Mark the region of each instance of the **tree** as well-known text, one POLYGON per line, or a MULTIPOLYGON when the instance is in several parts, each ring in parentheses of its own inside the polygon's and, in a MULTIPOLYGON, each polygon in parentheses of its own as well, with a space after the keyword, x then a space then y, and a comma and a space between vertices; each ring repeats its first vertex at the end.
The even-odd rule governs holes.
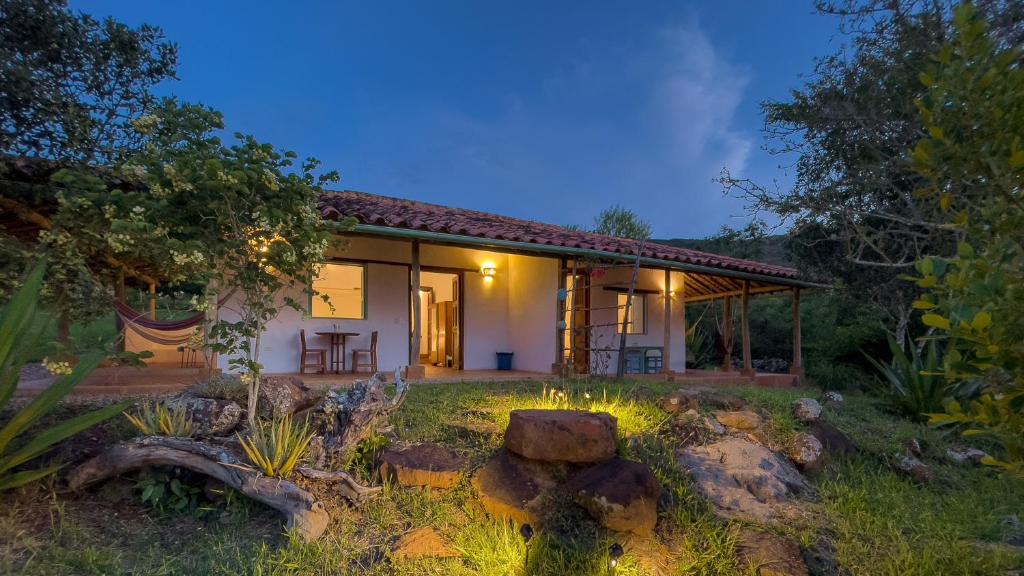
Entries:
POLYGON ((648 240, 652 234, 650 224, 643 220, 632 211, 618 205, 615 205, 602 211, 595 219, 594 232, 601 234, 623 238, 639 240, 648 240))
MULTIPOLYGON (((818 3, 818 11, 839 16, 843 32, 850 35, 850 44, 819 60, 812 78, 787 101, 763 103, 767 148, 774 154, 797 154, 795 184, 787 191, 736 177, 724 170, 721 181, 727 192, 745 198, 755 212, 768 211, 793 227, 792 242, 797 263, 806 272, 832 278, 854 293, 864 294, 890 318, 890 327, 902 343, 912 315, 913 286, 902 279, 925 254, 951 254, 957 244, 933 204, 913 194, 924 182, 908 161, 906 153, 923 135, 915 102, 924 91, 917 78, 931 63, 931 57, 949 38, 952 0, 843 0, 818 3)), ((994 0, 982 2, 981 14, 996 25, 996 36, 1008 43, 1024 35, 1024 6, 1017 2, 994 0)))
POLYGON ((134 29, 112 19, 98 21, 87 15, 71 13, 65 0, 0 0, 0 154, 11 156, 30 156, 89 164, 105 164, 124 157, 142 145, 134 123, 158 105, 159 99, 150 92, 157 83, 174 78, 177 55, 177 47, 165 41, 161 29, 146 24, 134 29))
MULTIPOLYGON (((291 295, 297 291, 313 296, 312 285, 319 265, 323 262, 335 229, 344 230, 351 222, 329 225, 316 207, 325 184, 339 180, 336 172, 317 173, 320 162, 311 158, 296 166, 297 154, 262 143, 251 136, 235 134, 236 144, 224 147, 213 133, 221 127, 219 114, 200 108, 167 106, 148 127, 149 145, 122 168, 142 176, 149 194, 133 200, 132 213, 153 214, 146 221, 161 224, 140 226, 166 254, 167 274, 206 279, 213 286, 230 286, 237 294, 234 321, 222 320, 213 325, 210 336, 214 352, 229 355, 229 365, 240 373, 247 384, 250 424, 254 421, 262 368, 260 361, 260 339, 270 321, 285 307, 306 312, 306 302, 291 295)), ((130 254, 133 242, 124 246, 130 254)))
POLYGON ((918 284, 926 293, 913 305, 924 312, 922 321, 947 340, 943 371, 949 383, 976 380, 984 386, 984 395, 964 406, 954 401, 947 406, 947 414, 932 415, 932 423, 965 425, 964 435, 987 435, 1004 448, 1003 458, 985 461, 1024 477, 1024 196, 1024 143, 1021 138, 1024 128, 1024 52, 1019 45, 1006 47, 991 33, 973 5, 966 4, 955 10, 955 38, 935 54, 933 64, 919 76, 925 91, 918 104, 927 135, 913 148, 913 164, 925 181, 917 195, 935 206, 958 241, 956 256, 923 258, 917 265, 918 284))

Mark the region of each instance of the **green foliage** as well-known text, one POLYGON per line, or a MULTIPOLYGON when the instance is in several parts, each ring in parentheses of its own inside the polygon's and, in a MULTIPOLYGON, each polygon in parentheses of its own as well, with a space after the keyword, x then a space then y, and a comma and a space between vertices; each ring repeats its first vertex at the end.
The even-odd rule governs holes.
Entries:
POLYGON ((195 384, 189 387, 189 393, 202 398, 229 400, 242 404, 245 402, 248 393, 246 385, 242 382, 238 376, 231 374, 222 374, 212 374, 207 380, 195 384))
MULTIPOLYGON (((121 412, 124 408, 124 404, 117 404, 86 413, 48 428, 32 437, 22 437, 27 428, 55 408, 66 395, 98 366, 104 356, 95 353, 81 357, 70 373, 57 378, 53 383, 12 416, 0 429, 0 491, 24 485, 55 472, 62 465, 52 464, 41 468, 21 470, 21 466, 46 452, 59 442, 121 412)), ((46 267, 40 263, 29 273, 21 288, 0 312, 0 408, 5 407, 13 396, 25 358, 34 347, 33 330, 38 328, 37 305, 46 267)))
POLYGON ((699 368, 705 368, 713 363, 714 355, 714 347, 712 342, 706 331, 699 326, 695 326, 686 332, 686 352, 692 359, 688 360, 692 367, 699 368))
POLYGON ((163 401, 154 403, 143 403, 133 414, 125 411, 124 415, 128 420, 138 431, 147 436, 190 437, 193 431, 191 420, 183 406, 178 406, 170 410, 163 401))
POLYGON ((985 435, 1002 445, 1005 456, 990 462, 1016 474, 1024 473, 1024 452, 1021 441, 1024 426, 1024 241, 1024 200, 1024 145, 1019 134, 1024 133, 1024 72, 1020 65, 1024 53, 1019 45, 1005 47, 990 31, 973 6, 966 3, 955 11, 955 38, 935 54, 932 65, 919 77, 926 90, 918 104, 927 135, 911 152, 914 166, 926 180, 917 195, 930 200, 945 217, 945 226, 957 234, 959 243, 954 257, 928 257, 917 262, 917 284, 925 292, 913 306, 923 312, 922 322, 938 331, 948 341, 942 369, 949 382, 978 381, 986 388, 984 397, 965 406, 950 403, 947 414, 933 416, 934 424, 959 424, 967 435, 985 435))
POLYGON ((382 452, 391 444, 389 437, 377 434, 360 441, 352 453, 348 457, 344 467, 355 469, 364 477, 370 477, 375 469, 377 461, 382 452))
POLYGON ((286 478, 291 475, 295 467, 308 452, 310 443, 315 433, 306 421, 301 424, 293 424, 291 415, 269 421, 257 420, 255 425, 245 437, 237 436, 248 459, 268 476, 286 478))
POLYGON ((929 413, 941 410, 945 401, 949 396, 949 385, 941 372, 941 358, 936 341, 931 338, 924 343, 924 352, 920 351, 914 342, 908 344, 909 357, 890 334, 888 338, 892 360, 887 364, 865 354, 866 358, 877 370, 883 379, 883 383, 877 390, 893 409, 906 416, 917 419, 924 417, 929 413))
POLYGON ((182 477, 180 469, 174 469, 173 472, 159 471, 150 472, 134 486, 140 493, 141 501, 153 507, 162 513, 185 513, 195 516, 203 516, 212 509, 204 504, 203 488, 189 483, 182 477))
POLYGON ((643 220, 636 214, 630 210, 619 205, 615 205, 602 211, 595 219, 594 232, 601 234, 623 238, 638 240, 646 240, 650 238, 651 232, 650 224, 643 220))

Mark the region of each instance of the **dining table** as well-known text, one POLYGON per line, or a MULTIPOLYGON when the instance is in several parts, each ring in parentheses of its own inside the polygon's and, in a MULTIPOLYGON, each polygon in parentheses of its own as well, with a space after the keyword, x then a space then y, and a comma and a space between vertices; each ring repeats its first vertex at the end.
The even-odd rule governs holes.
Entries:
POLYGON ((359 336, 358 332, 331 330, 327 331, 316 331, 315 334, 329 338, 330 345, 329 350, 329 367, 328 371, 333 371, 336 375, 345 370, 346 363, 345 359, 346 355, 346 338, 359 336))

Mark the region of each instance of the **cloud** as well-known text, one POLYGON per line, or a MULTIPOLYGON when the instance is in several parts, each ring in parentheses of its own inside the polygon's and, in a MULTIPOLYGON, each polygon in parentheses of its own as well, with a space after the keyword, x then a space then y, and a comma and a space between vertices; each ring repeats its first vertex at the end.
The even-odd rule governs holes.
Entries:
POLYGON ((747 70, 725 59, 695 22, 648 34, 641 43, 627 48, 585 41, 534 85, 516 86, 492 104, 490 113, 472 113, 454 106, 425 106, 395 114, 380 134, 403 134, 397 141, 377 142, 376 157, 359 167, 366 190, 503 213, 561 224, 574 223, 588 225, 601 209, 615 203, 625 205, 652 222, 657 236, 701 236, 715 231, 742 208, 724 198, 712 180, 725 165, 736 174, 744 172, 753 138, 735 125, 735 116, 751 77, 747 70))

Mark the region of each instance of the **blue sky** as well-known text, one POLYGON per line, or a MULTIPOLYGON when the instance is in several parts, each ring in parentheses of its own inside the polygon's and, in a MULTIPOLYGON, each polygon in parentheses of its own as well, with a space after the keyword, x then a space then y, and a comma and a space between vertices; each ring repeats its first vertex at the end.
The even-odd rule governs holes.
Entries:
POLYGON ((789 183, 792 174, 762 150, 760 101, 785 97, 813 69, 813 58, 836 50, 836 21, 813 13, 811 0, 672 2, 333 2, 71 1, 71 7, 99 17, 109 15, 133 25, 145 22, 160 26, 180 47, 179 81, 165 85, 166 92, 222 110, 230 131, 240 131, 320 160, 342 173, 341 187, 488 211, 552 223, 589 225, 600 209, 619 202, 651 222, 657 237, 704 237, 724 224, 743 225, 743 205, 724 197, 712 179, 725 167, 759 181, 789 183))

